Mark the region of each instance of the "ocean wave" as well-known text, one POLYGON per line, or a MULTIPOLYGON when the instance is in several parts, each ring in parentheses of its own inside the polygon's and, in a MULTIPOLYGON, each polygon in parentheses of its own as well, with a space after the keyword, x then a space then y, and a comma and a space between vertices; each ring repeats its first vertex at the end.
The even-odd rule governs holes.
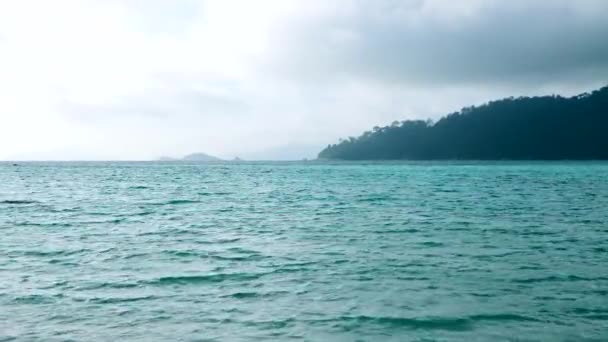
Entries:
MULTIPOLYGON (((494 181, 502 166, 461 170, 477 179, 445 177, 455 167, 447 165, 426 170, 406 164, 395 166, 307 166, 303 178, 293 173, 301 168, 277 168, 276 177, 259 180, 259 166, 230 165, 228 177, 220 175, 214 167, 103 164, 99 166, 63 165, 38 167, 25 184, 11 184, 7 177, 4 200, 33 200, 13 203, 0 202, 0 232, 4 232, 0 254, 0 335, 16 336, 18 340, 85 340, 94 335, 106 340, 196 339, 321 340, 507 340, 519 335, 550 341, 564 337, 573 340, 603 340, 608 314, 603 301, 608 295, 606 229, 595 221, 608 219, 604 209, 608 201, 608 164, 602 164, 596 175, 587 170, 596 166, 575 167, 581 187, 541 189, 527 200, 514 185, 494 181), (433 196, 433 187, 457 187, 464 192, 455 197, 433 196), (395 198, 363 204, 357 200, 387 195, 395 198), (597 193, 593 201, 581 197, 584 190, 597 193), (489 190, 509 195, 488 199, 489 190), (527 233, 548 232, 555 236, 531 235, 527 233), (523 210, 526 200, 534 204, 523 210), (385 172, 399 176, 385 178, 385 172)), ((551 174, 522 172, 530 175, 530 193, 539 179, 574 174, 561 166, 538 166, 551 174)))
POLYGON ((374 197, 370 197, 360 198, 356 201, 361 202, 376 202, 391 201, 393 198, 389 196, 376 196, 374 197))
POLYGON ((608 309, 602 308, 584 308, 578 307, 580 308, 575 308, 570 310, 570 312, 577 315, 581 315, 591 319, 601 319, 605 317, 608 317, 608 309))
POLYGON ((472 321, 467 318, 433 318, 423 319, 398 317, 376 316, 370 316, 362 315, 360 316, 343 316, 331 321, 333 321, 335 325, 344 327, 344 324, 349 324, 350 329, 360 326, 370 324, 393 328, 417 329, 432 330, 466 331, 473 329, 472 321))
POLYGON ((119 217, 134 217, 145 216, 150 215, 156 213, 153 211, 141 211, 139 212, 128 213, 120 214, 114 214, 114 216, 119 217))
POLYGON ((237 242, 241 240, 240 238, 227 238, 225 239, 205 240, 197 240, 196 243, 199 244, 215 245, 216 244, 227 244, 237 242))
POLYGON ((427 247, 440 247, 444 246, 444 243, 440 242, 430 241, 426 241, 424 242, 420 242, 419 245, 427 247))
MULTIPOLYGON (((539 320, 531 317, 508 313, 501 313, 499 314, 481 314, 462 317, 453 317, 455 318, 443 317, 416 318, 381 316, 369 316, 365 315, 355 316, 344 316, 331 320, 337 325, 349 324, 350 328, 354 328, 352 324, 359 326, 370 324, 393 328, 398 328, 412 330, 433 330, 464 331, 473 330, 476 323, 491 321, 500 322, 538 322, 539 320)), ((322 322, 328 320, 320 320, 322 322)))
POLYGON ((501 313, 497 314, 483 314, 473 315, 469 317, 470 320, 475 321, 498 321, 503 322, 507 321, 524 322, 540 322, 541 320, 532 317, 509 313, 501 313))
POLYGON ((87 284, 74 289, 77 291, 84 291, 104 289, 121 289, 136 288, 142 286, 136 283, 114 282, 101 282, 99 283, 95 283, 87 284))
POLYGON ((397 229, 377 230, 373 232, 375 233, 394 234, 412 233, 416 233, 421 232, 419 229, 411 228, 407 228, 409 229, 397 229))
MULTIPOLYGON (((264 330, 269 330, 282 329, 288 327, 292 325, 297 321, 293 318, 288 318, 281 320, 257 321, 246 321, 241 323, 247 326, 252 326, 264 330)), ((276 335, 282 335, 279 331, 276 335)))
POLYGON ((549 276, 545 277, 529 278, 517 279, 513 280, 514 283, 529 284, 533 283, 550 282, 565 282, 588 281, 595 281, 608 280, 608 277, 592 277, 594 278, 587 277, 583 277, 572 275, 566 276, 549 276))
POLYGON ((218 283, 228 281, 248 281, 258 279, 267 274, 268 273, 218 273, 220 274, 197 275, 172 276, 162 277, 152 280, 143 282, 148 285, 184 285, 193 284, 214 283, 218 283))
POLYGON ((32 200, 2 200, 0 203, 1 204, 21 205, 33 204, 40 203, 40 202, 32 200))
POLYGON ((97 304, 113 304, 133 302, 141 301, 152 300, 160 298, 161 297, 150 295, 149 296, 133 297, 120 297, 98 298, 94 298, 86 300, 87 302, 97 304))
POLYGON ((174 199, 176 200, 171 200, 164 203, 164 204, 169 205, 174 205, 191 204, 200 203, 200 201, 196 200, 178 199, 174 199))
POLYGON ((165 250, 161 253, 165 254, 178 257, 199 258, 204 257, 208 257, 208 253, 203 251, 189 250, 165 250))
POLYGON ((22 221, 20 222, 15 222, 13 225, 17 227, 68 227, 72 227, 73 225, 72 223, 62 222, 49 222, 45 223, 41 222, 22 221))
POLYGON ((136 186, 132 186, 128 187, 128 189, 135 190, 145 189, 149 189, 150 187, 148 186, 138 185, 136 186))
POLYGON ((13 298, 12 302, 16 304, 51 304, 57 302, 58 298, 62 298, 62 295, 47 295, 33 294, 28 295, 18 296, 13 298))
POLYGON ((289 294, 289 292, 287 291, 272 291, 270 292, 236 292, 221 296, 223 298, 246 299, 263 298, 274 297, 282 295, 289 294))
POLYGON ((43 257, 69 256, 77 254, 86 253, 93 251, 89 249, 78 249, 76 250, 66 250, 44 251, 23 251, 22 254, 26 256, 43 257))
POLYGON ((215 255, 211 255, 210 257, 217 260, 232 261, 254 261, 260 259, 256 256, 231 256, 215 255))
POLYGON ((198 192, 197 194, 201 196, 224 196, 231 195, 234 193, 230 192, 198 192))

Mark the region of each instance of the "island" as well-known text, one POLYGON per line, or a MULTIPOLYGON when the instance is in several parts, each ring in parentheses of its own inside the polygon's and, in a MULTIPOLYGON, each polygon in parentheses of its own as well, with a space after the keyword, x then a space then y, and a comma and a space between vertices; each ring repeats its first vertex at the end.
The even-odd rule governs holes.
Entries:
POLYGON ((319 153, 318 159, 343 160, 429 160, 438 159, 479 160, 608 160, 608 86, 589 93, 585 93, 572 97, 552 96, 508 98, 490 102, 480 106, 466 107, 459 111, 448 115, 435 122, 418 120, 396 121, 385 127, 376 127, 358 137, 351 137, 336 144, 329 145, 319 153))
POLYGON ((161 157, 160 156, 159 161, 186 161, 207 162, 214 162, 223 161, 223 160, 217 157, 213 156, 203 153, 194 153, 185 156, 182 158, 165 157, 161 157))
POLYGON ((195 153, 187 155, 183 158, 183 160, 188 161, 199 161, 208 162, 223 161, 220 158, 203 153, 195 153))

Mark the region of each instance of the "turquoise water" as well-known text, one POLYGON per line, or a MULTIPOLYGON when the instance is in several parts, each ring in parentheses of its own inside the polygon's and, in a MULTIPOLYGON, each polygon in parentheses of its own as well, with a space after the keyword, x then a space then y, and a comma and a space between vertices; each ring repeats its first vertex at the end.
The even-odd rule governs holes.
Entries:
POLYGON ((608 163, 384 163, 380 164, 266 163, 217 164, 153 163, 0 163, 0 340, 199 341, 309 340, 317 341, 608 341, 608 163))

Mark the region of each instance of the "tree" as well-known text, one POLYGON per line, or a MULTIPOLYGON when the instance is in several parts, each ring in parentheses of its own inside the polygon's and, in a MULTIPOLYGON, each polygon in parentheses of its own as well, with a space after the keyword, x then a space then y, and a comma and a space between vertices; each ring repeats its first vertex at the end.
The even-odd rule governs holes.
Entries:
POLYGON ((608 159, 608 86, 598 90, 568 98, 557 96, 507 98, 502 100, 493 101, 477 107, 473 106, 463 108, 460 112, 450 114, 433 123, 433 120, 396 121, 385 127, 374 126, 372 132, 366 131, 358 138, 340 139, 338 144, 329 146, 319 153, 319 158, 355 160, 374 159, 574 159, 608 159))

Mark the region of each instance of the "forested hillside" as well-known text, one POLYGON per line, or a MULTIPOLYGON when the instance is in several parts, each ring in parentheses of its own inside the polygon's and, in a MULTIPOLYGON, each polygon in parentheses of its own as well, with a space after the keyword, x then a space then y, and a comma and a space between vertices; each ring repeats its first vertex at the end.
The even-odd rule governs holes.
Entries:
POLYGON ((419 159, 473 159, 486 160, 499 159, 546 160, 569 159, 608 159, 608 86, 590 93, 586 93, 569 98, 554 96, 510 98, 490 102, 478 107, 466 107, 459 112, 447 115, 435 123, 428 121, 409 121, 397 122, 385 127, 376 127, 356 138, 352 137, 327 147, 318 154, 320 159, 365 160, 419 159))

